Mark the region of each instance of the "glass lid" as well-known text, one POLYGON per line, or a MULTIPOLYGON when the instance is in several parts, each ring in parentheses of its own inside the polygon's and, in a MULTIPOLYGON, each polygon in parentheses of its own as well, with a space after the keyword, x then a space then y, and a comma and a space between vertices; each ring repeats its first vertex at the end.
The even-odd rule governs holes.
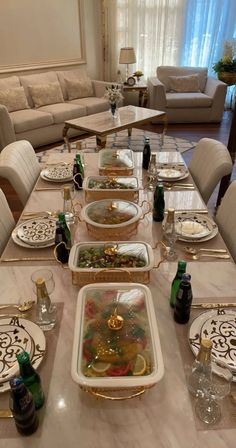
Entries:
POLYGON ((134 203, 127 201, 118 200, 106 200, 96 201, 86 206, 86 214, 90 221, 97 224, 104 225, 119 225, 125 223, 138 216, 138 207, 134 203))
POLYGON ((83 315, 82 342, 80 362, 80 369, 84 376, 89 377, 109 377, 132 376, 143 376, 150 375, 153 370, 153 353, 145 294, 143 289, 135 284, 135 287, 125 288, 119 287, 109 290, 105 286, 99 289, 94 286, 87 289, 83 304, 83 315))
POLYGON ((116 268, 124 268, 128 269, 133 268, 144 268, 150 263, 147 249, 144 243, 139 242, 121 243, 99 243, 83 244, 78 247, 78 251, 76 259, 76 266, 83 269, 93 269, 116 268))
POLYGON ((118 168, 133 168, 133 161, 132 152, 130 149, 126 149, 116 150, 109 149, 107 150, 101 150, 99 154, 99 162, 100 160, 99 167, 102 168, 106 168, 111 169, 118 168))
POLYGON ((123 190, 132 189, 137 189, 138 187, 138 182, 137 178, 133 177, 106 177, 99 176, 95 177, 90 177, 88 180, 88 188, 91 189, 99 189, 97 190, 103 189, 110 190, 119 189, 123 190))

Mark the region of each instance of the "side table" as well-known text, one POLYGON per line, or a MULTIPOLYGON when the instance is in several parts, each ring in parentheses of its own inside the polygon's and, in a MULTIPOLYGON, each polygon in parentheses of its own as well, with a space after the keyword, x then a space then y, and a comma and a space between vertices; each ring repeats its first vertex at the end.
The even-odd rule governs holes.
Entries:
POLYGON ((138 101, 138 106, 146 108, 147 107, 148 95, 148 87, 146 84, 142 83, 138 84, 136 84, 133 86, 123 85, 123 88, 122 88, 124 95, 126 91, 127 92, 138 92, 139 96, 138 101))

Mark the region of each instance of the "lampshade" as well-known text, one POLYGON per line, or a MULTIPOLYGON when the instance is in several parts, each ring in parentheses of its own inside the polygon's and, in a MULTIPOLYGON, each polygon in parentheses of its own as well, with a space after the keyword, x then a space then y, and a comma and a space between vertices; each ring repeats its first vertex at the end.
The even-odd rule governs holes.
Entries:
POLYGON ((135 52, 133 47, 124 47, 120 49, 120 53, 119 62, 121 64, 132 64, 136 62, 136 57, 135 52))

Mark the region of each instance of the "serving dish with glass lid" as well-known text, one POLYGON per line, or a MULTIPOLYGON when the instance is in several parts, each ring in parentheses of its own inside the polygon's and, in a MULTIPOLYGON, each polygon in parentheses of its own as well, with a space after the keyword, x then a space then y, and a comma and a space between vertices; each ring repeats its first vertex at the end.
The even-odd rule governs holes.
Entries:
POLYGON ((137 177, 132 176, 118 176, 114 177, 106 176, 90 176, 85 178, 83 184, 83 188, 85 192, 85 198, 86 202, 89 202, 102 199, 122 199, 129 200, 134 202, 138 202, 139 196, 139 183, 137 177))
POLYGON ((99 242, 81 242, 72 246, 70 253, 68 265, 72 273, 72 284, 79 286, 83 286, 90 283, 101 282, 122 282, 127 281, 138 282, 147 284, 150 280, 150 272, 154 265, 154 258, 153 251, 150 245, 144 242, 134 241, 119 241, 113 242, 101 241, 99 242))
POLYGON ((99 175, 118 176, 128 176, 133 174, 134 166, 133 152, 129 149, 102 149, 99 153, 99 175))
POLYGON ((117 199, 113 200, 107 199, 102 200, 93 202, 83 207, 81 211, 81 217, 86 223, 88 232, 97 239, 127 239, 127 237, 136 231, 140 220, 144 218, 147 213, 149 213, 149 207, 145 213, 139 205, 129 201, 117 199))
POLYGON ((160 341, 151 293, 148 287, 135 283, 99 283, 82 287, 78 295, 75 322, 71 372, 73 380, 78 383, 83 390, 101 398, 116 400, 121 400, 135 397, 140 395, 160 381, 164 373, 164 368, 160 341))

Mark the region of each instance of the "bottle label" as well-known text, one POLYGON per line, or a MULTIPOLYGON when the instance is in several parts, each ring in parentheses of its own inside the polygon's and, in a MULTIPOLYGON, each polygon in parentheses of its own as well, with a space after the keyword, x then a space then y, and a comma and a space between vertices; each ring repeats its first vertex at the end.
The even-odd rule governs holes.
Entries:
POLYGON ((23 410, 25 410, 28 406, 32 399, 30 394, 28 393, 23 396, 23 397, 19 399, 20 408, 23 410))

